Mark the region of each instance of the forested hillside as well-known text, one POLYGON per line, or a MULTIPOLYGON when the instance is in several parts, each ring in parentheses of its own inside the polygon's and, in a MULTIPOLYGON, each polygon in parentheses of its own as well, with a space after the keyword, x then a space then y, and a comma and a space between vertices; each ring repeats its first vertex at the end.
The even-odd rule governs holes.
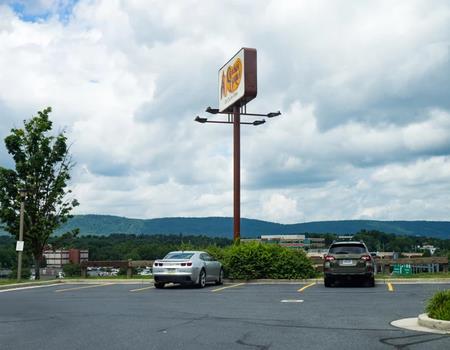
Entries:
MULTIPOLYGON (((168 234, 203 235, 211 237, 224 237, 231 238, 233 229, 233 219, 229 217, 186 218, 182 217, 149 219, 145 220, 103 215, 76 215, 68 223, 59 229, 56 233, 61 234, 79 227, 81 235, 107 235, 116 233, 144 235, 168 234)), ((373 230, 401 235, 424 236, 442 238, 450 238, 450 222, 446 221, 389 221, 355 220, 329 221, 301 223, 295 224, 282 224, 266 221, 243 218, 241 222, 241 237, 258 237, 265 234, 329 233, 342 234, 353 234, 362 230, 373 230)))
MULTIPOLYGON (((233 219, 228 217, 184 218, 163 218, 143 220, 101 215, 77 215, 58 231, 62 233, 78 227, 82 235, 105 235, 115 233, 138 234, 174 234, 205 235, 211 237, 232 237, 233 219)), ((450 238, 450 222, 446 221, 381 221, 359 220, 328 221, 291 224, 282 224, 265 221, 243 218, 241 225, 241 237, 257 237, 263 234, 325 233, 353 234, 362 230, 373 230, 396 234, 426 236, 444 238, 450 238)))

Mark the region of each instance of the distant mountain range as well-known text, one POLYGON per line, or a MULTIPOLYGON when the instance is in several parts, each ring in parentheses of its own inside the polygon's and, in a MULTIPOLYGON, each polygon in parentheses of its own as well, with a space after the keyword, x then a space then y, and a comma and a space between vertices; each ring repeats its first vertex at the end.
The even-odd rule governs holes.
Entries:
MULTIPOLYGON (((123 217, 103 215, 76 215, 66 224, 58 230, 59 234, 76 228, 80 229, 81 235, 107 235, 115 233, 134 234, 172 234, 195 235, 205 235, 211 237, 227 237, 232 238, 233 226, 233 219, 229 217, 182 217, 147 219, 132 219, 123 217)), ((246 238, 258 237, 265 234, 286 234, 319 233, 352 234, 364 229, 369 230, 375 230, 402 235, 426 236, 444 239, 450 239, 450 222, 446 221, 385 221, 363 220, 324 221, 293 224, 282 224, 266 221, 242 218, 241 223, 241 237, 246 238)))
MULTIPOLYGON (((229 217, 182 217, 147 219, 133 219, 115 216, 95 215, 78 215, 73 218, 63 227, 58 231, 60 233, 79 227, 82 235, 107 235, 113 233, 138 234, 165 234, 204 235, 212 237, 232 237, 233 225, 233 219, 229 217)), ((446 221, 390 221, 356 220, 326 221, 291 224, 282 224, 266 221, 243 218, 241 222, 241 237, 256 237, 266 234, 326 233, 347 234, 352 234, 364 229, 404 235, 423 236, 450 239, 450 222, 446 221)))

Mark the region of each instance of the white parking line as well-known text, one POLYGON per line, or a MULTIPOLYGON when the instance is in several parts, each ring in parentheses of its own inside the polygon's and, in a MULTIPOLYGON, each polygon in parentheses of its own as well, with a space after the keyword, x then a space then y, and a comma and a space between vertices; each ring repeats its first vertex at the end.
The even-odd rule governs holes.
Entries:
POLYGON ((239 283, 229 286, 227 286, 211 290, 213 291, 211 292, 215 292, 220 291, 226 289, 232 288, 244 285, 247 283, 239 283))
POLYGON ((302 303, 305 301, 303 300, 298 299, 294 299, 288 300, 290 299, 284 299, 286 300, 281 300, 282 303, 302 303))
POLYGON ((145 287, 136 289, 129 290, 129 292, 136 292, 145 290, 152 289, 154 288, 153 284, 152 286, 145 287))
POLYGON ((15 288, 7 289, 0 290, 0 293, 13 291, 17 291, 31 289, 41 288, 55 286, 61 286, 61 284, 59 283, 55 284, 51 284, 45 285, 34 286, 20 287, 15 288))
POLYGON ((114 283, 108 283, 106 284, 99 284, 86 286, 80 287, 69 288, 65 289, 60 289, 54 291, 56 292, 63 292, 77 290, 85 289, 89 288, 93 288, 107 286, 114 285, 114 283))

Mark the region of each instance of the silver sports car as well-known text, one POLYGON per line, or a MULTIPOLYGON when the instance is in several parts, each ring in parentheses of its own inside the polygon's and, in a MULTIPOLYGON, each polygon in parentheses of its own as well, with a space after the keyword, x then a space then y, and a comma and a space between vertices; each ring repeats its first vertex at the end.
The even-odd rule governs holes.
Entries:
POLYGON ((222 264, 207 253, 203 251, 176 251, 168 253, 162 260, 156 260, 153 265, 153 275, 155 288, 163 288, 166 283, 194 284, 203 289, 207 282, 214 282, 217 284, 222 284, 223 276, 223 269, 222 264))

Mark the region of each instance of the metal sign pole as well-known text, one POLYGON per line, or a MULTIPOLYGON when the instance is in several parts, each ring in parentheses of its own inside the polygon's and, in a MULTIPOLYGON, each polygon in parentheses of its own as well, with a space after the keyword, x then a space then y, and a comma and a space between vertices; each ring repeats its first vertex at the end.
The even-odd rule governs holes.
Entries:
MULTIPOLYGON (((22 197, 21 204, 20 213, 19 232, 19 241, 22 242, 23 240, 23 236, 24 216, 24 201, 22 197)), ((22 262, 22 253, 23 247, 22 250, 18 250, 18 261, 17 276, 17 280, 20 281, 21 280, 22 262)))
POLYGON ((233 147, 234 155, 233 154, 234 175, 234 232, 233 239, 234 237, 234 242, 238 242, 240 239, 240 113, 239 106, 235 105, 233 107, 233 147))

